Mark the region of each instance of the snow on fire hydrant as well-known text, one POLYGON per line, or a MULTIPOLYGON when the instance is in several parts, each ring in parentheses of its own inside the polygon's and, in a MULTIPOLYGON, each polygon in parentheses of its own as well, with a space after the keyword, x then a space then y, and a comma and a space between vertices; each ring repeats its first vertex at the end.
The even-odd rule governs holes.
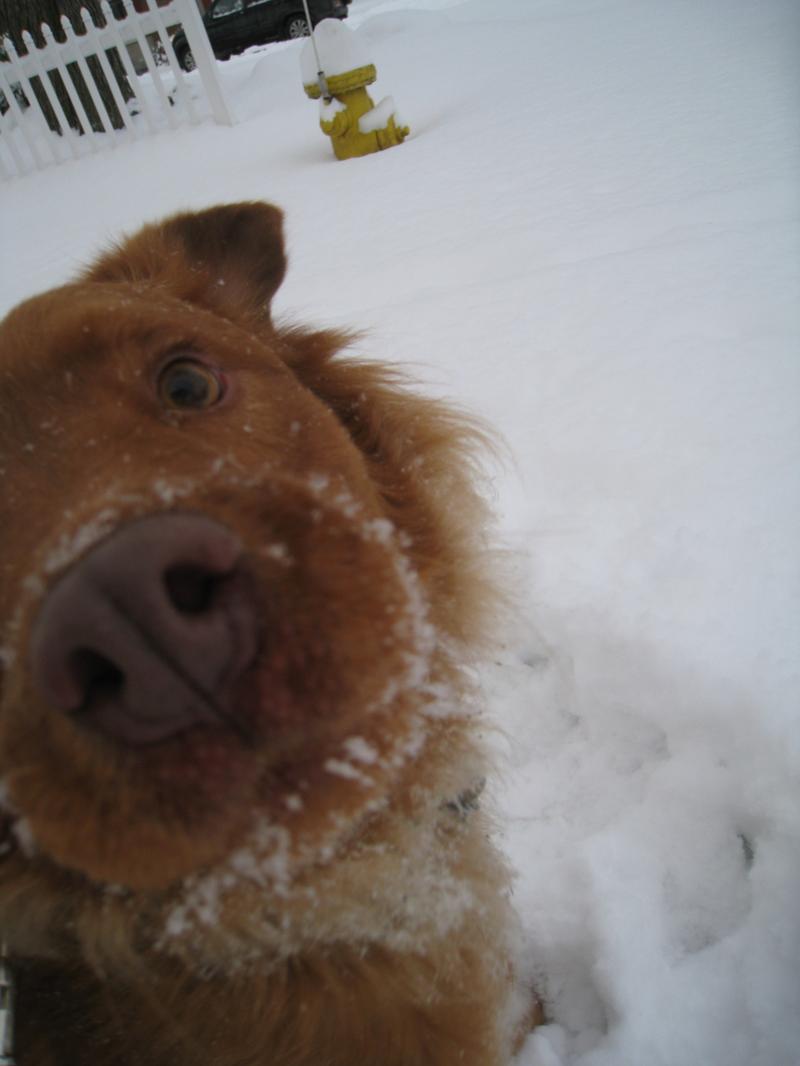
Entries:
POLYGON ((377 77, 376 67, 366 59, 354 35, 336 19, 324 19, 314 28, 313 35, 301 52, 301 70, 305 92, 311 99, 320 99, 320 128, 330 137, 336 158, 343 159, 366 155, 401 143, 409 133, 409 127, 402 124, 396 114, 392 97, 385 97, 376 107, 366 89, 377 77))

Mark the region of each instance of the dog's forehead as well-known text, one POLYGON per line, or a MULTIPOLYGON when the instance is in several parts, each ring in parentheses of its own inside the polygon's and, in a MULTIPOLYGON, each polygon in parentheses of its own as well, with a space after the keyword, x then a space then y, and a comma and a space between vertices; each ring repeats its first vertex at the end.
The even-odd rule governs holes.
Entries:
POLYGON ((138 371, 146 362, 177 349, 208 349, 235 354, 239 365, 273 363, 275 369, 284 369, 283 360, 251 332, 207 309, 186 302, 158 284, 143 282, 105 283, 90 282, 67 285, 32 298, 16 307, 0 325, 0 394, 7 402, 16 394, 23 398, 39 395, 62 380, 63 374, 74 374, 101 363, 138 371))
POLYGON ((95 358, 101 354, 113 355, 115 341, 122 336, 133 338, 151 333, 156 320, 181 325, 181 319, 189 322, 190 310, 155 288, 128 284, 94 284, 68 285, 31 298, 14 309, 0 326, 0 374, 7 379, 31 369, 35 371, 48 368, 68 367, 70 363, 95 358))

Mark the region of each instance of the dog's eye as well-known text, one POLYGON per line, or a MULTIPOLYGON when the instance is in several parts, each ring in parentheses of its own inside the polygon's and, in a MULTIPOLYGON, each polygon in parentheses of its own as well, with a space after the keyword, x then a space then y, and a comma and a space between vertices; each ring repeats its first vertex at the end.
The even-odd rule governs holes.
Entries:
POLYGON ((189 359, 179 359, 169 364, 161 373, 158 380, 158 392, 162 403, 167 407, 181 409, 206 409, 217 403, 222 397, 224 389, 222 379, 211 368, 197 361, 189 359))

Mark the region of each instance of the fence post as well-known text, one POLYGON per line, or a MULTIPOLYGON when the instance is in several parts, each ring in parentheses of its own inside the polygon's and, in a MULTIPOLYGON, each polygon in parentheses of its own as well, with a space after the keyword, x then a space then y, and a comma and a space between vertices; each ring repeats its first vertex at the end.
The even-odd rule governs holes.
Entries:
MULTIPOLYGON (((13 59, 16 54, 11 41, 6 39, 3 43, 8 59, 0 65, 0 89, 4 92, 10 108, 6 115, 0 117, 0 129, 3 129, 5 136, 4 144, 8 147, 18 174, 28 173, 28 167, 16 143, 16 134, 19 130, 23 142, 30 152, 33 160, 34 168, 42 169, 46 164, 40 153, 35 136, 28 136, 24 121, 24 111, 13 89, 15 78, 24 76, 13 59), (6 76, 5 67, 10 68, 10 74, 6 76), (16 118, 16 128, 12 124, 16 118)), ((50 151, 57 162, 59 158, 50 151)))
MULTIPOLYGON (((198 120, 198 116, 191 95, 185 83, 184 73, 179 65, 167 30, 166 17, 171 9, 171 4, 170 8, 162 9, 156 5, 151 11, 156 29, 155 31, 158 42, 165 55, 172 74, 175 79, 175 89, 176 99, 180 101, 185 109, 190 121, 195 124, 198 120)), ((148 0, 148 4, 154 1, 148 0)))
POLYGON ((235 120, 220 89, 216 69, 216 59, 212 51, 206 30, 199 13, 195 0, 173 0, 175 8, 179 13, 188 44, 194 57, 197 69, 206 90, 214 119, 220 124, 233 125, 235 120))
MULTIPOLYGON (((61 134, 73 159, 77 159, 80 154, 76 146, 77 136, 68 121, 54 88, 54 84, 48 75, 41 58, 40 52, 31 34, 27 31, 22 31, 22 39, 27 51, 27 56, 51 107, 61 130, 61 134)), ((60 78, 60 71, 57 67, 52 73, 58 73, 60 78)), ((19 57, 11 46, 15 56, 19 57)))
MULTIPOLYGON (((87 41, 93 36, 97 38, 99 46, 96 55, 116 105, 126 129, 134 139, 137 135, 136 127, 131 118, 126 101, 124 99, 109 61, 102 40, 102 35, 109 27, 97 27, 86 9, 82 7, 80 15, 87 41)), ((131 85, 132 92, 135 91, 131 85)))
POLYGON ((58 54, 56 69, 75 113, 78 124, 91 151, 97 151, 93 127, 89 116, 68 68, 69 63, 76 62, 76 57, 68 54, 66 45, 59 45, 52 29, 47 23, 41 23, 41 30, 45 43, 44 53, 58 54))
MULTIPOLYGON (((0 143, 8 147, 16 173, 21 175, 27 172, 28 168, 16 143, 15 130, 12 125, 12 119, 5 116, 0 116, 0 126, 5 136, 4 140, 0 143)), ((18 112, 22 116, 22 111, 14 94, 11 82, 5 80, 4 76, 0 76, 0 86, 11 106, 8 116, 14 116, 14 103, 18 112)), ((44 165, 34 148, 34 144, 22 135, 23 139, 30 150, 34 160, 34 164, 40 167, 44 165)))
MULTIPOLYGON (((113 46, 116 51, 127 77, 141 108, 146 123, 150 131, 154 133, 157 129, 157 125, 139 81, 125 43, 123 39, 108 0, 101 0, 101 10, 105 23, 105 30, 109 33, 113 46)), ((84 25, 87 21, 84 16, 84 25)))
POLYGON ((177 119, 173 112, 173 105, 165 88, 157 65, 154 60, 145 30, 131 0, 124 0, 124 5, 127 15, 126 24, 134 35, 139 46, 149 75, 160 102, 162 111, 170 128, 175 129, 179 124, 177 119))

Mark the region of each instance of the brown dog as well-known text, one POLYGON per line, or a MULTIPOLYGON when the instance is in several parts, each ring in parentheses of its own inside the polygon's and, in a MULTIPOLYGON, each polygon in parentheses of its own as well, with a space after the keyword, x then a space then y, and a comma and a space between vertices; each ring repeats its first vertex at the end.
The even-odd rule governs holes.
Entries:
POLYGON ((384 366, 336 358, 343 335, 273 327, 267 308, 285 270, 279 210, 252 202, 181 215, 147 228, 101 259, 76 282, 21 304, 0 327, 0 775, 0 930, 17 988, 17 1062, 28 1066, 504 1066, 532 1002, 514 970, 508 872, 488 838, 485 813, 475 801, 485 774, 468 671, 482 642, 493 599, 482 558, 484 512, 472 481, 475 432, 443 405, 409 394, 384 366))

